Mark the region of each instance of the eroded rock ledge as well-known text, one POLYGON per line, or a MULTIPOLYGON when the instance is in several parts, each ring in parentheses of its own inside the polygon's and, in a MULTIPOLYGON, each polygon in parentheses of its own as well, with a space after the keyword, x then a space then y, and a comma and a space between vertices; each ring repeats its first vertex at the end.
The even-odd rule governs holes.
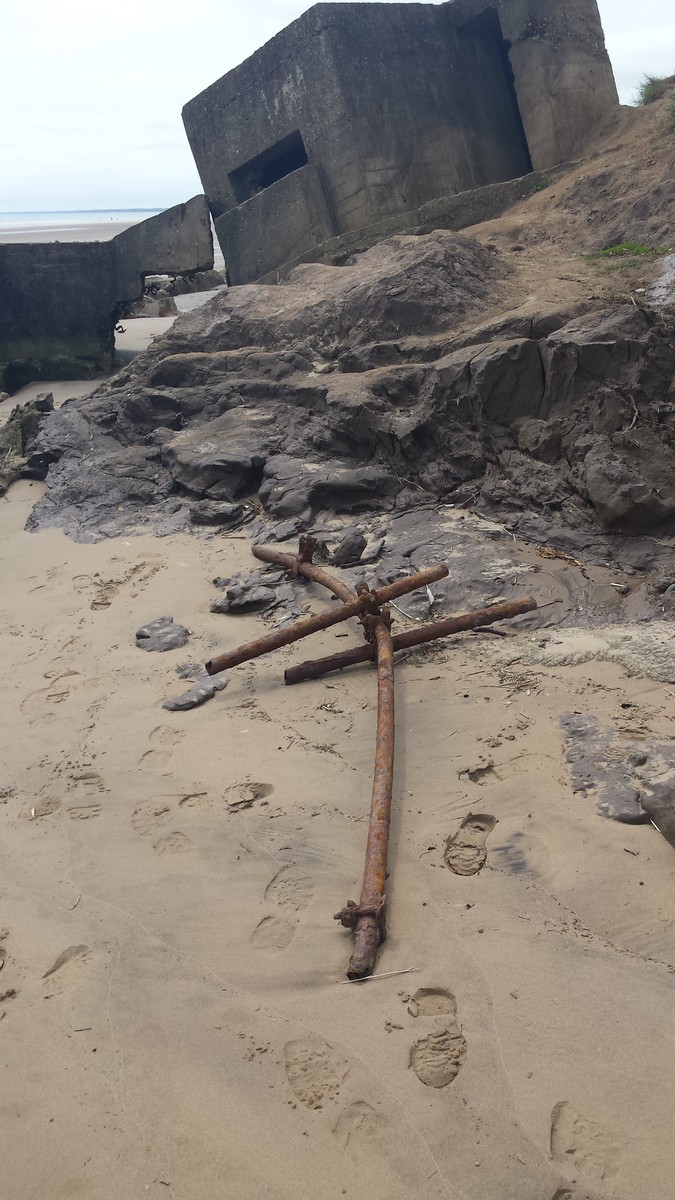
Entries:
POLYGON ((94 538, 152 525, 161 532, 186 526, 199 503, 224 504, 229 526, 234 502, 259 501, 268 517, 308 526, 318 513, 393 510, 438 502, 469 503, 527 529, 569 528, 631 532, 664 527, 675 514, 675 349, 669 316, 630 305, 607 310, 587 302, 565 311, 498 313, 507 270, 498 254, 469 239, 445 231, 419 237, 395 236, 342 267, 302 265, 280 286, 247 286, 225 292, 201 309, 179 318, 167 335, 91 397, 70 402, 46 419, 28 454, 32 472, 49 471, 49 490, 32 515, 31 526, 60 525, 76 538, 94 538))

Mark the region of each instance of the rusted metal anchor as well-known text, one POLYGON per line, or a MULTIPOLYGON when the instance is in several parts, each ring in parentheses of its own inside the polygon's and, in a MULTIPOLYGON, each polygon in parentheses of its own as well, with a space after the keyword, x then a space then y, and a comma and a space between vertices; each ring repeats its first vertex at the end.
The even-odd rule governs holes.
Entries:
POLYGON ((393 784, 395 733, 394 692, 394 650, 439 639, 454 633, 490 624, 537 608, 536 600, 529 598, 441 621, 392 637, 388 602, 449 575, 447 566, 437 566, 371 592, 366 586, 354 590, 312 562, 317 540, 309 537, 301 538, 297 556, 268 546, 253 546, 253 553, 258 559, 284 567, 294 577, 301 575, 328 588, 343 603, 338 610, 306 618, 283 630, 279 630, 216 657, 205 664, 209 674, 215 674, 356 616, 362 623, 367 645, 287 670, 285 680, 290 684, 362 661, 377 661, 378 698, 375 765, 364 873, 359 903, 350 900, 334 918, 354 932, 354 949, 348 968, 349 979, 363 979, 373 972, 379 946, 386 938, 386 878, 393 784))

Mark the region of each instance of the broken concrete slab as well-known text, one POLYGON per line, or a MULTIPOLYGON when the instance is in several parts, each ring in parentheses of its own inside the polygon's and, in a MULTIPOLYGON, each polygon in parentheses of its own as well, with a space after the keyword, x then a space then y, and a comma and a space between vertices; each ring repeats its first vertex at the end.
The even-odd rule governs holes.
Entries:
POLYGON ((107 242, 73 243, 17 243, 0 245, 0 307, 4 315, 0 332, 0 387, 13 393, 29 381, 43 379, 87 379, 111 372, 115 324, 128 303, 142 297, 145 274, 171 274, 213 267, 213 248, 208 205, 204 196, 197 196, 125 230, 107 242))

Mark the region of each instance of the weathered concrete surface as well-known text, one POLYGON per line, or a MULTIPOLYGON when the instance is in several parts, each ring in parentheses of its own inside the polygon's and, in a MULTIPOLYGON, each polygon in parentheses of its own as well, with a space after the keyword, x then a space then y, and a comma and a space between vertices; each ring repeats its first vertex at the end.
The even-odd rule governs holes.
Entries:
POLYGON ((252 281, 330 240, 414 211, 430 201, 524 175, 574 157, 595 122, 615 109, 618 100, 595 0, 494 0, 458 0, 445 4, 318 4, 184 107, 183 119, 233 281, 252 281), (288 183, 310 167, 320 175, 328 202, 324 211, 318 203, 319 184, 313 185, 311 219, 299 234, 297 215, 308 184, 288 183))
MULTIPOLYGON (((555 178, 558 170, 553 169, 547 173, 533 172, 524 177, 489 185, 455 195, 441 196, 408 213, 402 213, 353 232, 342 234, 299 253, 294 257, 279 264, 274 269, 255 277, 257 282, 266 283, 285 278, 293 268, 303 262, 323 262, 339 265, 349 260, 354 254, 361 253, 392 235, 408 233, 413 234, 430 233, 437 229, 459 231, 482 222, 494 219, 528 196, 537 185, 555 178)), ((224 229, 223 238, 231 248, 231 261, 238 262, 237 255, 247 255, 248 247, 229 235, 228 230, 233 229, 238 234, 238 218, 246 206, 240 206, 216 221, 216 231, 224 229)), ((239 278, 231 278, 232 283, 242 282, 239 278)))
POLYGON ((183 272, 210 268, 213 264, 213 249, 208 207, 205 197, 198 196, 124 231, 108 242, 0 244, 0 386, 12 393, 31 380, 91 378, 111 370, 114 347, 114 329, 120 304, 138 299, 143 293, 143 279, 146 274, 183 272))
POLYGON ((323 241, 327 230, 337 231, 324 184, 320 166, 307 164, 217 219, 214 225, 220 244, 229 246, 227 264, 229 282, 234 285, 264 276, 286 262, 299 260, 308 245, 323 241))

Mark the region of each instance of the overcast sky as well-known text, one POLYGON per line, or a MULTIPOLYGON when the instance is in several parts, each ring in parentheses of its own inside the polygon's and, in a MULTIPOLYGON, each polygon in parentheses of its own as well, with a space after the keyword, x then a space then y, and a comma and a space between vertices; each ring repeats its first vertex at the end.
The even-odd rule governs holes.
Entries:
MULTIPOLYGON (((310 5, 299 0, 97 0, 5 0, 0 11, 0 33, 3 48, 0 83, 0 211, 169 206, 201 190, 179 115, 183 104, 255 50, 310 5)), ((669 0, 599 0, 621 99, 628 104, 643 73, 675 74, 675 5, 669 0)))

